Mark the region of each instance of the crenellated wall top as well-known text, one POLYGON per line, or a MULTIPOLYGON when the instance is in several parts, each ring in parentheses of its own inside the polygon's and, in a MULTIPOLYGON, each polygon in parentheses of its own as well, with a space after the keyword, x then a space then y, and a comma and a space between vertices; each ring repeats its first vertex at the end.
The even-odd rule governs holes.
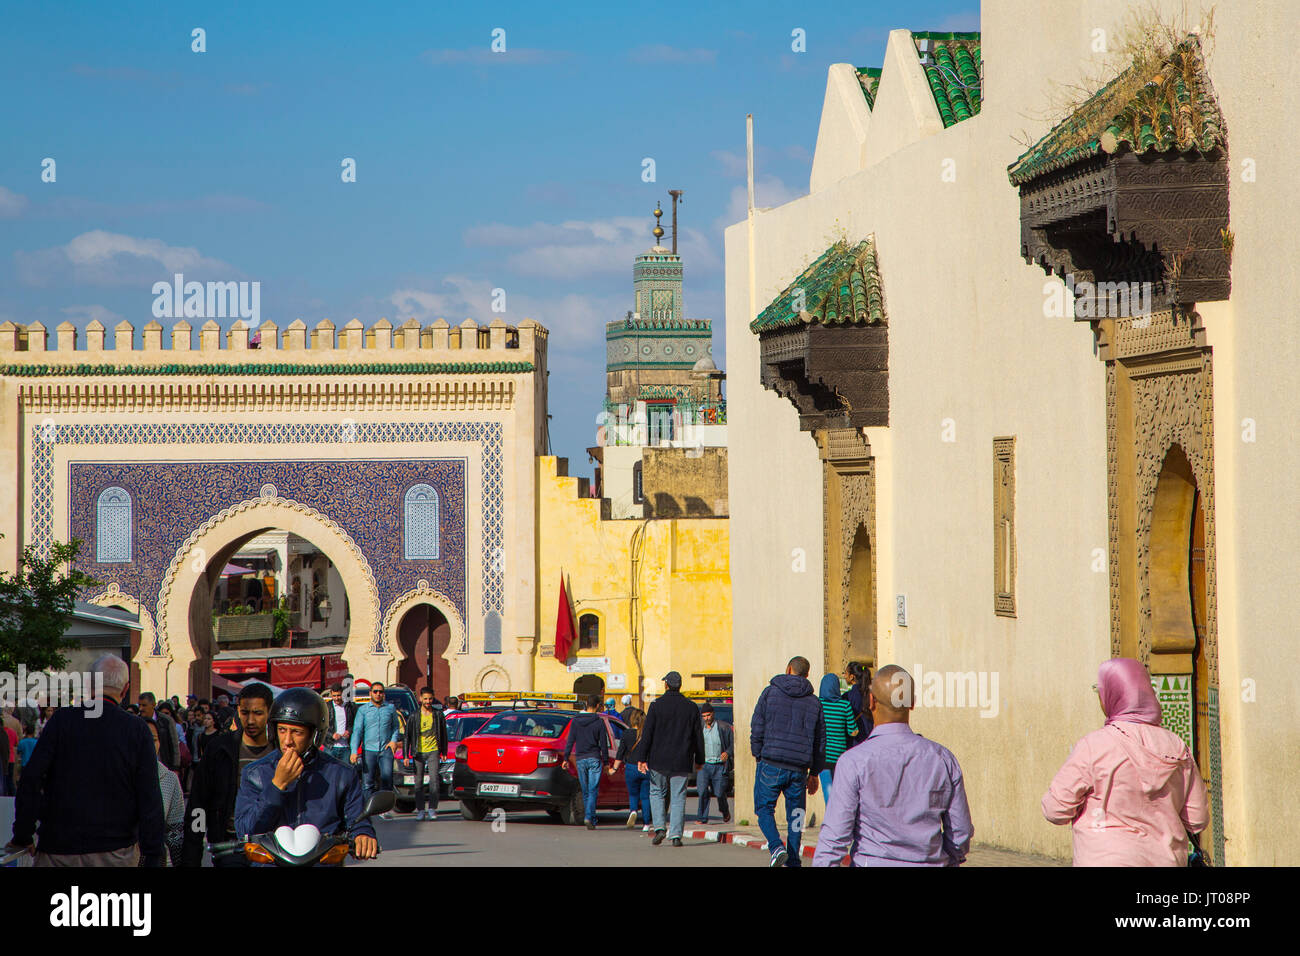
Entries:
POLYGON ((339 327, 327 318, 310 327, 299 318, 282 327, 269 320, 252 327, 241 318, 224 330, 211 318, 198 327, 181 318, 167 329, 155 320, 138 327, 123 319, 110 332, 96 319, 79 332, 70 322, 62 323, 51 332, 40 321, 24 325, 8 321, 0 323, 0 374, 78 374, 112 367, 120 375, 166 370, 167 374, 239 374, 243 373, 308 374, 331 371, 403 373, 528 372, 545 365, 547 328, 528 318, 513 326, 500 319, 481 324, 468 319, 454 327, 441 318, 425 326, 413 318, 396 326, 383 317, 367 328, 356 318, 339 327))

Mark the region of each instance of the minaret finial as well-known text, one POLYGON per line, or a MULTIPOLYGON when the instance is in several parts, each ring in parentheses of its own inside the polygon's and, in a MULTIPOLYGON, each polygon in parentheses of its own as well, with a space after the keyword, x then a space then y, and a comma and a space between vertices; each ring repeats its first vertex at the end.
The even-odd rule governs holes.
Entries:
POLYGON ((659 221, 663 214, 660 203, 656 202, 656 208, 653 213, 656 219, 656 223, 652 231, 654 238, 657 246, 665 233, 659 221))

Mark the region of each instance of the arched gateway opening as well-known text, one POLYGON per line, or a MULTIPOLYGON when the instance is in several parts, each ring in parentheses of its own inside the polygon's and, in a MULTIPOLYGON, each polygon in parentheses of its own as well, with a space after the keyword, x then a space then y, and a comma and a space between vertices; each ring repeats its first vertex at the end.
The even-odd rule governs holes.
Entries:
MULTIPOLYGON (((270 601, 276 605, 285 597, 293 630, 342 641, 342 655, 353 672, 387 673, 391 655, 375 648, 378 638, 378 597, 372 573, 355 542, 332 522, 308 507, 281 499, 254 499, 222 512, 197 529, 177 552, 164 578, 158 627, 171 676, 201 696, 210 694, 214 659, 252 651, 265 641, 255 627, 240 627, 236 617, 252 617, 270 601), (268 559, 268 565, 283 564, 278 580, 272 581, 233 560, 254 541, 274 540, 278 536, 310 544, 289 558, 268 559), (247 571, 253 571, 253 586, 249 587, 247 571), (242 607, 254 613, 231 612, 242 607)), ((272 627, 269 613, 260 622, 264 628, 272 627)))
POLYGON ((400 619, 397 638, 398 650, 402 656, 397 669, 398 681, 418 692, 423 686, 431 687, 437 700, 444 701, 450 694, 450 665, 445 655, 450 647, 452 628, 446 616, 432 603, 419 603, 407 611, 400 619))

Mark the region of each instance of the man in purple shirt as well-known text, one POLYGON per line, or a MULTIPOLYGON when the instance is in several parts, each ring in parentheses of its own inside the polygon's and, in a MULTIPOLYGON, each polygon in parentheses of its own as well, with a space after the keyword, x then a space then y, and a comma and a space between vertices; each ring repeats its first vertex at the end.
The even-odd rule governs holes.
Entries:
POLYGON ((869 704, 875 727, 865 742, 845 752, 837 764, 835 785, 812 863, 816 867, 837 866, 851 849, 853 866, 957 866, 965 861, 973 833, 961 770, 954 755, 944 747, 913 732, 908 724, 914 701, 914 679, 901 667, 889 665, 880 669, 871 684, 869 704))

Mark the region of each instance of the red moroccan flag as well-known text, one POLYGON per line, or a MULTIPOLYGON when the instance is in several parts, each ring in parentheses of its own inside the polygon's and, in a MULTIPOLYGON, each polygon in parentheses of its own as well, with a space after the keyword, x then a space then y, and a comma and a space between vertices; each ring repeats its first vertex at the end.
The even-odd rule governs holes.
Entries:
POLYGON ((555 660, 566 661, 576 640, 576 628, 572 611, 567 594, 563 575, 562 573, 557 620, 555 646, 555 660))

